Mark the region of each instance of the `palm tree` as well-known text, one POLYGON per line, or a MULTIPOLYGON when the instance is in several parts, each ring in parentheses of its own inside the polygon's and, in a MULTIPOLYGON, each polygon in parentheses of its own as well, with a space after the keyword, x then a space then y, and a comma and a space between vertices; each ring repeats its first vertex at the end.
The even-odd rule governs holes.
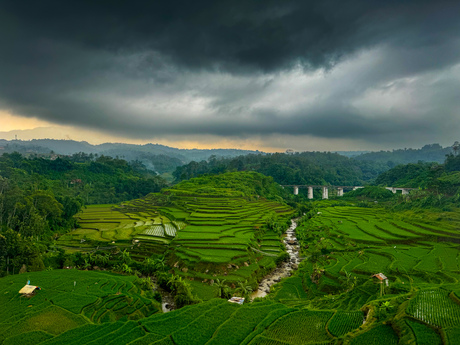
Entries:
POLYGON ((88 259, 85 258, 84 261, 83 268, 86 270, 91 267, 91 264, 89 263, 88 259))
POLYGON ((131 262, 130 253, 126 250, 128 249, 124 249, 122 253, 121 252, 122 257, 122 261, 125 263, 129 263, 131 262))
POLYGON ((109 263, 110 257, 110 253, 106 253, 102 256, 102 260, 101 258, 103 264, 106 265, 109 263))
POLYGON ((165 260, 164 256, 161 257, 154 260, 154 267, 155 269, 160 271, 164 271, 166 267, 165 260))
POLYGON ((95 262, 95 258, 94 254, 90 252, 90 254, 89 252, 87 256, 89 261, 89 262, 93 263, 95 262))
POLYGON ((103 264, 104 262, 104 256, 100 254, 97 254, 95 257, 95 261, 97 265, 103 264))
POLYGON ((225 298, 228 288, 226 284, 225 283, 225 279, 221 280, 217 278, 215 282, 214 281, 214 285, 216 285, 217 289, 217 296, 221 298, 225 298))
POLYGON ((238 286, 237 290, 243 297, 247 297, 253 290, 251 286, 249 285, 247 281, 238 281, 238 286))
POLYGON ((132 271, 131 267, 129 267, 125 262, 122 266, 122 272, 129 274, 133 272, 132 271))
POLYGON ((143 267, 145 272, 148 274, 152 274, 155 269, 155 265, 153 260, 149 258, 146 258, 143 263, 143 267))
POLYGON ((173 275, 168 279, 167 286, 169 286, 172 291, 176 291, 177 285, 179 281, 182 281, 182 278, 176 275, 173 275))

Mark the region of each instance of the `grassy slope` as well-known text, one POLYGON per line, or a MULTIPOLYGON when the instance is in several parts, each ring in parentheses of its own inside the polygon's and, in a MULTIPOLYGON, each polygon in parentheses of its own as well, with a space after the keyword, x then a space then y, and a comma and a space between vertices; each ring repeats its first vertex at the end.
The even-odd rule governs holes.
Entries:
POLYGON ((44 286, 31 300, 18 297, 17 292, 26 279, 25 275, 0 278, 0 296, 2 308, 1 337, 5 344, 14 344, 26 339, 38 344, 130 343, 135 344, 309 344, 317 343, 346 344, 387 344, 406 343, 455 344, 460 332, 460 293, 458 257, 458 218, 454 214, 386 213, 383 209, 348 206, 335 206, 333 202, 323 202, 313 218, 299 226, 297 233, 308 245, 301 254, 306 258, 296 275, 286 279, 277 285, 267 301, 238 306, 216 299, 166 314, 155 314, 154 308, 144 310, 142 317, 135 313, 140 301, 149 306, 132 284, 132 278, 95 272, 61 271, 29 273, 32 283, 44 286), (381 271, 389 277, 389 285, 380 297, 380 284, 370 276, 381 271), (314 268, 323 270, 316 284, 310 279, 314 268), (64 320, 59 327, 50 327, 51 322, 57 318, 64 320), (319 251, 316 263, 311 263, 313 254, 319 251), (130 315, 123 319, 119 307, 130 315), (126 296, 135 296, 139 302, 130 301, 126 296), (74 292, 73 281, 78 281, 74 292))
MULTIPOLYGON (((389 214, 384 208, 365 208, 331 202, 321 202, 312 218, 297 228, 297 235, 309 246, 302 251, 306 258, 296 276, 288 279, 277 286, 272 298, 292 307, 303 307, 354 312, 361 310, 368 312, 368 322, 358 330, 345 336, 344 341, 355 339, 351 343, 371 342, 381 336, 383 343, 397 343, 399 337, 402 343, 438 343, 442 340, 447 344, 460 327, 460 303, 454 292, 460 288, 460 267, 458 261, 459 253, 458 246, 460 235, 457 230, 460 224, 458 213, 402 212, 389 214), (377 279, 370 276, 380 272, 384 273, 389 279, 389 285, 383 284, 383 291, 377 279), (298 290, 305 291, 307 296, 299 298, 298 290), (319 272, 315 278, 317 284, 312 283, 313 272, 319 272), (390 322, 393 327, 383 327, 384 322, 390 322)), ((336 335, 338 325, 329 322, 329 330, 336 335)))
POLYGON ((281 187, 273 183, 273 179, 252 172, 230 173, 185 181, 159 194, 150 194, 144 198, 125 202, 120 205, 101 205, 88 207, 77 216, 81 227, 59 239, 58 244, 70 251, 81 250, 92 250, 96 248, 125 247, 131 251, 131 257, 139 261, 154 254, 167 254, 169 263, 176 273, 194 281, 193 285, 195 292, 205 299, 213 298, 215 294, 205 287, 217 278, 224 279, 230 284, 251 279, 255 285, 257 275, 275 267, 274 258, 270 256, 264 256, 253 249, 261 249, 275 255, 281 253, 279 236, 272 232, 265 233, 263 229, 269 219, 276 217, 288 219, 292 213, 292 209, 280 203, 279 193, 283 192, 281 187), (200 294, 198 290, 204 290, 210 293, 200 294))

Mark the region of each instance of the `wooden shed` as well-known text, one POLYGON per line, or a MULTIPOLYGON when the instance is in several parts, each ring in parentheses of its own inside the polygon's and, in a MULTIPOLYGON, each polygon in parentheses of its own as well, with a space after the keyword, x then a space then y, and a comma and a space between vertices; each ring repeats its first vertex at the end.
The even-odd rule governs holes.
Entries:
POLYGON ((34 294, 36 290, 40 290, 40 287, 27 284, 18 292, 24 296, 30 296, 34 294))

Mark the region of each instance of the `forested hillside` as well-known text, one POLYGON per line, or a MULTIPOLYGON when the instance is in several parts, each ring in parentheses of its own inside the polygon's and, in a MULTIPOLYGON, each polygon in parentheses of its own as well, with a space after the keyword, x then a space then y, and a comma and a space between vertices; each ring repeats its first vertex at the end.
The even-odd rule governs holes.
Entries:
POLYGON ((44 269, 44 264, 39 254, 45 252, 52 238, 75 227, 74 215, 79 212, 83 205, 101 203, 110 203, 140 197, 151 192, 156 192, 166 186, 166 182, 138 162, 128 163, 123 160, 102 156, 97 158, 82 154, 51 160, 40 158, 25 158, 17 153, 5 154, 0 157, 0 271, 18 271, 24 263, 32 270, 44 269))
POLYGON ((376 180, 376 184, 383 185, 389 185, 397 187, 411 187, 415 188, 419 187, 432 189, 445 194, 452 195, 460 192, 460 180, 459 176, 460 172, 460 155, 450 154, 445 159, 444 164, 430 163, 423 163, 400 165, 388 171, 381 174, 376 180))
POLYGON ((305 152, 292 154, 277 153, 262 155, 249 155, 226 159, 219 159, 212 156, 208 161, 192 162, 184 166, 178 167, 173 174, 177 181, 184 180, 204 174, 215 174, 227 171, 239 171, 252 170, 274 178, 279 184, 321 184, 344 185, 359 185, 373 180, 382 172, 388 169, 386 164, 367 161, 358 161, 335 153, 325 152, 305 152))
POLYGON ((419 149, 406 148, 389 151, 368 152, 354 157, 356 160, 365 161, 373 161, 387 164, 389 168, 391 168, 399 164, 416 163, 420 161, 425 162, 434 162, 441 163, 445 160, 445 156, 452 153, 453 147, 443 147, 438 144, 428 144, 419 149))
POLYGON ((194 160, 201 161, 199 160, 207 159, 212 155, 219 157, 234 157, 242 154, 257 153, 260 151, 256 151, 233 149, 180 149, 158 144, 151 144, 140 145, 120 143, 106 143, 98 145, 93 145, 86 142, 80 142, 69 140, 40 139, 28 141, 13 140, 9 141, 0 139, 0 152, 4 152, 8 153, 19 152, 26 155, 33 154, 49 155, 50 152, 60 155, 71 155, 80 153, 109 156, 115 158, 121 158, 128 161, 139 160, 150 169, 160 174, 165 173, 171 173, 176 167, 194 160))

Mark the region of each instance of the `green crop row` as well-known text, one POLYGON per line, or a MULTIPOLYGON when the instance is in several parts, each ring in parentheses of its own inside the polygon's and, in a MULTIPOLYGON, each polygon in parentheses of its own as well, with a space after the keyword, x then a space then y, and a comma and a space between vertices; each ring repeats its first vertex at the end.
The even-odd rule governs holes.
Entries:
POLYGON ((334 315, 328 324, 328 329, 331 334, 337 337, 343 336, 348 333, 357 328, 363 324, 364 318, 363 313, 359 311, 355 311, 349 312, 338 311, 334 315))
POLYGON ((422 321, 434 326, 441 327, 453 327, 460 326, 460 306, 449 298, 447 291, 440 289, 430 290, 420 291, 415 298, 411 299, 410 303, 407 309, 408 314, 422 321))
POLYGON ((360 345, 364 344, 369 345, 398 345, 398 336, 394 331, 391 326, 381 324, 362 334, 354 338, 350 343, 350 345, 360 345))
POLYGON ((332 338, 326 330, 326 325, 329 319, 333 316, 334 312, 324 311, 319 311, 301 310, 301 311, 290 313, 280 318, 271 325, 263 334, 263 335, 273 339, 294 344, 302 344, 308 342, 319 342, 331 340, 332 338))

